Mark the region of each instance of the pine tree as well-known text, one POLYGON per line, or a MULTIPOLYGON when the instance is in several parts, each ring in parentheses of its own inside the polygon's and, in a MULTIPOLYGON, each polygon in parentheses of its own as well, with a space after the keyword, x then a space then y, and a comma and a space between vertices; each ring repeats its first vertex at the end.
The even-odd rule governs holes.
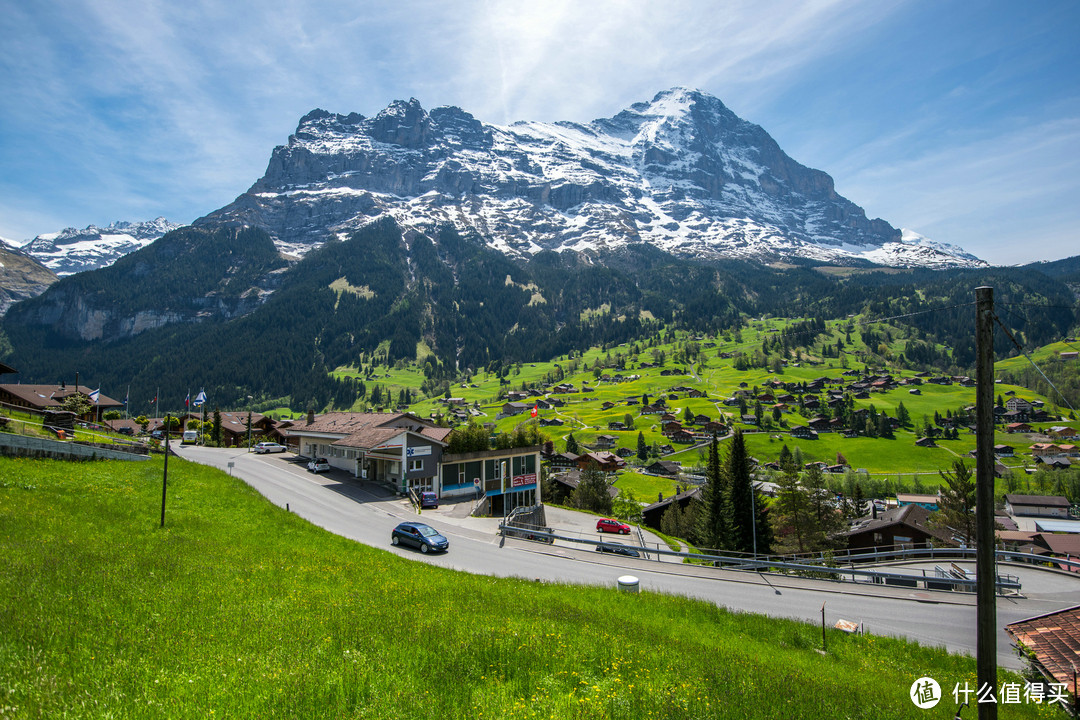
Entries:
POLYGON ((809 494, 812 511, 812 522, 808 532, 809 550, 814 551, 830 547, 835 544, 833 537, 844 528, 844 519, 841 513, 837 512, 830 502, 832 494, 826 487, 824 477, 819 467, 815 465, 808 468, 803 478, 803 484, 809 494))
POLYGON ((908 427, 910 423, 910 415, 908 411, 905 407, 902 401, 898 405, 896 411, 896 417, 901 427, 908 427))
POLYGON ((566 443, 566 452, 573 454, 580 454, 580 448, 578 442, 574 437, 572 433, 567 436, 566 443))
POLYGON ((732 550, 749 553, 753 551, 754 541, 754 500, 750 465, 742 430, 736 430, 726 456, 723 471, 727 482, 731 512, 729 523, 731 530, 732 550))
POLYGON ((586 469, 582 471, 580 481, 572 496, 571 501, 574 507, 608 515, 612 513, 612 498, 608 491, 608 484, 595 461, 591 461, 586 469))
POLYGON ((779 547, 782 551, 803 553, 809 550, 809 530, 812 519, 811 505, 809 494, 799 481, 797 473, 793 471, 784 471, 776 481, 776 498, 771 507, 770 519, 774 533, 779 541, 779 547))
POLYGON ((791 472, 795 471, 794 457, 785 442, 780 452, 778 462, 782 471, 787 472, 791 472))
POLYGON ((216 406, 213 415, 212 435, 212 439, 215 444, 216 445, 220 446, 221 442, 222 422, 220 411, 216 406))
POLYGON ((961 458, 953 461, 953 472, 938 471, 945 483, 940 490, 939 509, 933 520, 935 525, 952 529, 960 535, 970 545, 975 535, 976 486, 971 472, 961 458))
POLYGON ((647 461, 649 450, 642 432, 639 432, 637 440, 637 456, 642 462, 647 461))
POLYGON ((700 544, 709 549, 720 550, 728 548, 730 531, 730 505, 725 481, 719 456, 718 441, 714 436, 710 444, 706 472, 706 481, 701 491, 702 504, 698 517, 698 529, 697 534, 700 544))

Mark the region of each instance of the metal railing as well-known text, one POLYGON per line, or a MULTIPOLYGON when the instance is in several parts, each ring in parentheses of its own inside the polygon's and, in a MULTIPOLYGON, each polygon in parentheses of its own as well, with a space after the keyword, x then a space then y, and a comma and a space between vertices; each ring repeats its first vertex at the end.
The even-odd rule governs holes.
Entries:
MULTIPOLYGON (((861 569, 851 565, 843 567, 779 561, 769 558, 754 558, 741 555, 696 553, 667 550, 659 547, 648 552, 722 569, 741 571, 762 572, 845 582, 954 591, 975 592, 976 580, 971 578, 941 578, 934 574, 927 575, 925 570, 921 570, 921 574, 914 574, 880 570, 861 569)), ((547 532, 542 528, 522 529, 500 524, 499 529, 505 535, 549 543, 557 540, 596 548, 600 546, 611 547, 610 543, 547 532)), ((997 575, 995 585, 997 593, 1018 593, 1022 587, 1019 578, 1011 575, 997 575)))

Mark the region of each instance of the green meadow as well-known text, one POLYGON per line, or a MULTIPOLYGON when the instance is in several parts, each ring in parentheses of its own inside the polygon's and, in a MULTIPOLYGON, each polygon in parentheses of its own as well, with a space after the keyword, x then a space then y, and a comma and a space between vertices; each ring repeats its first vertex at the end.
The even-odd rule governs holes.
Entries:
MULTIPOLYGON (((768 381, 808 382, 821 377, 839 378, 845 370, 889 372, 896 378, 913 377, 916 372, 890 366, 889 360, 902 354, 908 341, 905 329, 878 323, 862 326, 856 317, 830 323, 811 347, 793 347, 786 366, 770 360, 767 367, 740 368, 736 357, 720 357, 731 352, 752 356, 777 337, 789 337, 793 346, 806 339, 789 333, 799 318, 752 318, 740 331, 711 336, 693 336, 683 331, 665 331, 642 341, 572 353, 546 362, 514 364, 501 374, 480 370, 450 386, 448 395, 460 398, 483 414, 477 420, 491 425, 494 432, 509 432, 530 418, 528 413, 498 418, 509 391, 539 387, 553 376, 573 385, 577 392, 559 395, 542 393, 565 402, 564 407, 538 410, 539 419, 559 418, 565 424, 541 429, 560 451, 571 432, 582 447, 592 447, 602 434, 616 437, 615 449, 628 448, 636 454, 639 432, 649 447, 670 444, 661 432, 660 415, 640 415, 641 400, 662 398, 681 422, 685 410, 725 422, 749 432, 747 440, 751 453, 762 463, 776 460, 782 446, 799 447, 806 461, 836 462, 837 452, 853 467, 877 475, 935 475, 975 448, 975 436, 963 430, 956 440, 938 439, 936 448, 920 448, 914 444, 924 423, 975 404, 975 388, 923 383, 913 395, 906 386, 855 401, 855 406, 895 416, 902 403, 912 421, 892 439, 861 437, 848 439, 834 433, 822 433, 816 441, 793 440, 788 432, 792 426, 805 424, 812 413, 799 413, 797 404, 782 411, 779 419, 764 429, 739 422, 739 407, 721 403, 739 390, 765 389, 768 381), (894 338, 888 347, 869 348, 862 340, 864 330, 894 338), (824 350, 842 340, 844 357, 825 357, 824 350), (624 422, 629 414, 633 429, 609 430, 610 422, 624 422), (706 398, 689 398, 686 391, 674 388, 691 388, 705 392, 706 398), (618 381, 605 381, 602 375, 621 376, 618 381), (640 367, 661 360, 660 367, 640 367)), ((449 410, 442 397, 424 397, 419 389, 425 378, 417 366, 398 363, 395 367, 375 366, 365 383, 368 389, 378 383, 395 402, 402 389, 409 388, 419 399, 408 408, 423 417, 445 415, 449 410)), ((1017 457, 1002 460, 1005 465, 1020 468, 1033 465, 1028 448, 1035 438, 998 432, 996 442, 1017 447, 1017 457)), ((1049 409, 1056 409, 1050 401, 1028 388, 1001 383, 995 387, 995 396, 1045 400, 1049 409)), ((699 463, 699 450, 676 445, 670 458, 690 467, 699 463)), ((1037 360, 1067 347, 1059 343, 1034 352, 1037 360)), ((999 369, 1014 368, 1026 358, 1013 358, 998 362, 999 369)), ((334 375, 359 377, 357 368, 339 368, 334 375)), ((772 421, 772 407, 765 405, 763 414, 772 421)), ((753 413, 754 401, 748 401, 747 412, 753 413)), ((622 485, 640 485, 636 478, 622 485)), ((427 353, 418 347, 418 359, 427 353)), ((351 410, 365 405, 359 400, 351 410)))
MULTIPOLYGON (((329 534, 269 503, 244 484, 219 471, 177 460, 170 462, 167 525, 159 527, 162 461, 70 463, 0 458, 0 718, 375 718, 425 720, 453 718, 823 718, 926 718, 907 696, 914 679, 935 677, 947 694, 935 717, 951 716, 953 684, 975 681, 974 659, 889 638, 828 632, 828 653, 820 654, 820 627, 736 612, 686 598, 470 575, 413 561, 329 534)), ((1010 718, 1050 717, 1047 707, 1020 704, 1008 708, 1010 718)))

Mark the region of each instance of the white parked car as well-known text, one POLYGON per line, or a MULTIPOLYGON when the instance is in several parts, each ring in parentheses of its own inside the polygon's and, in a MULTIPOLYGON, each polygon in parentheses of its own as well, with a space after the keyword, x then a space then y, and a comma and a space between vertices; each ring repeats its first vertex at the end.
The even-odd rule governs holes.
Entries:
POLYGON ((310 461, 307 466, 308 471, 315 473, 326 472, 330 471, 330 466, 328 462, 325 458, 318 458, 310 461))
POLYGON ((254 447, 255 452, 261 454, 269 453, 286 452, 287 448, 286 446, 272 442, 260 442, 254 447))

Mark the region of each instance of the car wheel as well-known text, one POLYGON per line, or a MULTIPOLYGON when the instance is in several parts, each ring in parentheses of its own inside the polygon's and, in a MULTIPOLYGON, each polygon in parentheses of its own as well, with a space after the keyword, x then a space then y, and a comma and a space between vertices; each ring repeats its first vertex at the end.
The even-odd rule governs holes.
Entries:
POLYGON ((425 543, 426 544, 421 544, 420 548, 422 553, 427 553, 429 550, 429 546, 425 543))
POLYGON ((399 538, 396 536, 392 536, 391 543, 395 546, 399 545, 399 538))

